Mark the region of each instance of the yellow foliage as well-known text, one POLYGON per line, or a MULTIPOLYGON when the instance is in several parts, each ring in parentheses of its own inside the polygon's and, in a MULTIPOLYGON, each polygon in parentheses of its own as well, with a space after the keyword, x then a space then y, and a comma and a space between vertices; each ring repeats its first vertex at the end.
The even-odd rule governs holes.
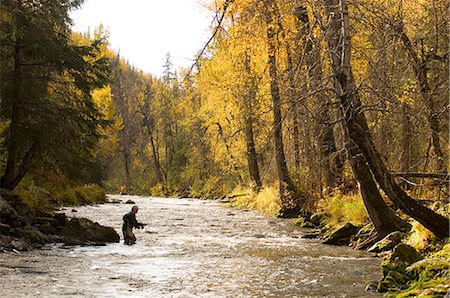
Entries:
POLYGON ((368 221, 368 216, 364 206, 362 198, 358 195, 346 195, 341 193, 340 191, 336 190, 335 193, 330 196, 320 200, 317 205, 318 210, 320 213, 324 213, 328 215, 330 219, 329 224, 333 226, 341 223, 345 223, 349 222, 356 225, 362 225, 368 221))
POLYGON ((277 216, 281 209, 281 203, 280 205, 278 186, 273 185, 263 187, 259 192, 256 192, 252 189, 238 187, 232 192, 230 201, 232 206, 240 208, 258 209, 268 214, 273 216, 277 216))

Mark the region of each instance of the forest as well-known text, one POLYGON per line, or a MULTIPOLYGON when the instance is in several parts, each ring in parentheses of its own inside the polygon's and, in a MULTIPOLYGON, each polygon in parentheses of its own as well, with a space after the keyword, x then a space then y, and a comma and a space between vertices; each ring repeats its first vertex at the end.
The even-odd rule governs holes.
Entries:
POLYGON ((256 208, 274 216, 296 219, 305 226, 319 215, 332 225, 349 222, 359 225, 371 224, 372 232, 356 245, 365 249, 395 231, 411 232, 421 239, 418 249, 430 254, 449 243, 449 208, 449 0, 330 0, 288 1, 274 0, 208 1, 208 7, 215 16, 211 26, 210 39, 199 51, 190 69, 175 69, 169 52, 164 61, 164 73, 160 78, 139 70, 108 45, 108 30, 102 27, 83 33, 72 32, 69 12, 81 6, 84 1, 2 0, 0 17, 1 79, 0 116, 0 162, 1 188, 15 191, 32 208, 45 209, 51 206, 93 203, 106 193, 136 194, 169 197, 176 196, 226 200, 240 208, 256 208))

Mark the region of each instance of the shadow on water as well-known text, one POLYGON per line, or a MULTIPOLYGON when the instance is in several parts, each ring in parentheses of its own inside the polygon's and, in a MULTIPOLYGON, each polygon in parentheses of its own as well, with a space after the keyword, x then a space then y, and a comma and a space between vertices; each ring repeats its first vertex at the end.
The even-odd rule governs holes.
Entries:
MULTIPOLYGON (((348 248, 322 245, 319 241, 300 238, 303 230, 292 227, 288 221, 270 218, 256 211, 231 210, 218 202, 189 199, 172 199, 131 196, 110 196, 124 202, 130 198, 140 207, 137 219, 149 224, 145 229, 136 231, 138 242, 133 246, 126 246, 121 243, 98 247, 73 247, 65 249, 57 245, 50 246, 43 250, 19 254, 9 253, 0 254, 0 291, 1 295, 52 297, 69 296, 92 297, 317 297, 363 297, 382 296, 364 290, 366 283, 379 278, 380 260, 366 253, 348 248)), ((121 231, 121 218, 132 206, 125 204, 106 204, 98 206, 79 207, 77 213, 67 212, 67 216, 86 217, 121 231)))

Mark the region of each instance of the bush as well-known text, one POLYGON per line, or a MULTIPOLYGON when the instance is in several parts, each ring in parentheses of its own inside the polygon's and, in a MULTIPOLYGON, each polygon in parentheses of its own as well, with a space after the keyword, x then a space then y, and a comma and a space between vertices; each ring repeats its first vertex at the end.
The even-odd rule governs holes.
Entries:
POLYGON ((34 210, 40 210, 44 211, 49 209, 50 201, 50 196, 49 192, 45 189, 36 185, 34 179, 28 176, 26 176, 16 188, 15 192, 27 206, 34 210))

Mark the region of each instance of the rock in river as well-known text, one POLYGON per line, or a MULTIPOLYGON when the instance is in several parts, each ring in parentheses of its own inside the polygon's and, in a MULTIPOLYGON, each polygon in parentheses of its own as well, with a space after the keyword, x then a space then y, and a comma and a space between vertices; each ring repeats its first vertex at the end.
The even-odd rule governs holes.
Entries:
POLYGON ((85 218, 73 218, 66 223, 60 233, 63 236, 69 239, 73 239, 82 241, 103 242, 119 242, 120 238, 116 231, 112 228, 103 226, 97 223, 85 218))

